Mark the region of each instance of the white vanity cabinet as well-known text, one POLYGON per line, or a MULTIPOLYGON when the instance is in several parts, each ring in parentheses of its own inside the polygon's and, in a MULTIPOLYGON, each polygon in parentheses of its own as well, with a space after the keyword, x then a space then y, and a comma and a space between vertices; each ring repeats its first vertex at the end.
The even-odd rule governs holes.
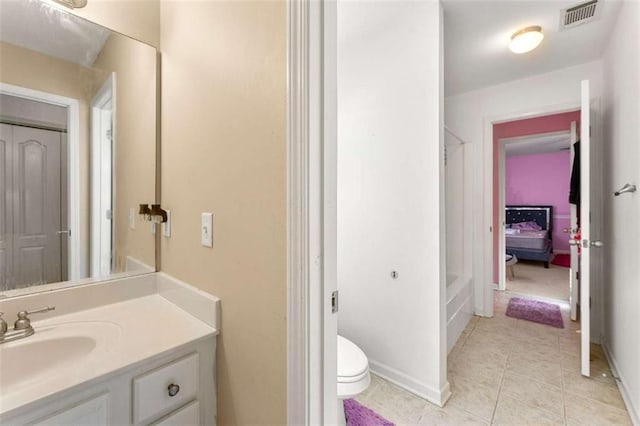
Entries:
POLYGON ((49 396, 20 408, 14 415, 0 419, 1 425, 77 426, 146 425, 179 426, 216 425, 215 370, 215 354, 216 336, 211 336, 113 373, 113 374, 49 396))
POLYGON ((72 407, 64 409, 32 424, 35 426, 61 425, 87 425, 104 426, 108 425, 108 413, 109 407, 108 394, 103 394, 87 401, 82 402, 72 407))
POLYGON ((153 426, 180 426, 201 424, 200 421, 200 412, 199 401, 194 401, 159 421, 153 424, 153 426))

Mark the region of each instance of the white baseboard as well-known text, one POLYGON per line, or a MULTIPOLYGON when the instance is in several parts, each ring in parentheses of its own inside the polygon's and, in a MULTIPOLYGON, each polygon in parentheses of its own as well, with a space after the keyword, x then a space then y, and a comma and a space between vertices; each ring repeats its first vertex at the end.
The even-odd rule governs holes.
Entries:
POLYGON ((602 342, 602 346, 606 357, 612 370, 613 375, 617 378, 616 382, 624 401, 633 425, 640 425, 640 407, 634 406, 634 401, 625 382, 620 374, 620 370, 618 368, 615 360, 608 347, 606 340, 603 337, 602 342))
POLYGON ((396 385, 442 408, 451 395, 450 386, 448 381, 439 389, 427 385, 395 369, 370 359, 369 362, 371 372, 396 385))

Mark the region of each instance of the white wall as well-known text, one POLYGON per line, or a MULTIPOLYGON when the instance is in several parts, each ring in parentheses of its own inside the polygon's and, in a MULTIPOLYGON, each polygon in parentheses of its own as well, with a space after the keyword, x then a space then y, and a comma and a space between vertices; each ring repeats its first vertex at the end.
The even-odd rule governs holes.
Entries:
POLYGON ((468 207, 465 212, 472 224, 473 244, 473 261, 474 309, 477 314, 491 316, 494 312, 485 310, 488 300, 492 295, 492 244, 490 230, 492 223, 492 206, 491 189, 492 167, 492 144, 491 135, 487 133, 491 121, 503 121, 539 115, 543 110, 552 109, 559 111, 566 110, 571 106, 579 106, 580 98, 580 81, 584 79, 590 80, 592 97, 600 97, 602 93, 602 61, 593 62, 502 84, 445 98, 445 119, 447 126, 463 139, 471 142, 472 152, 467 158, 467 168, 472 174, 473 187, 465 203, 468 207))
POLYGON ((359 345, 368 356, 372 370, 437 404, 442 404, 450 394, 446 379, 445 314, 444 310, 445 280, 440 241, 444 236, 442 210, 444 204, 442 150, 441 12, 439 2, 396 1, 392 2, 363 1, 359 2, 339 2, 338 11, 338 286, 340 294, 339 332, 359 345), (399 279, 391 279, 391 270, 399 271, 399 279))
POLYGON ((640 334, 637 329, 640 322, 640 251, 638 247, 640 239, 640 193, 622 195, 614 198, 611 193, 626 183, 640 184, 640 131, 639 127, 640 111, 640 3, 628 1, 624 3, 604 57, 604 93, 605 139, 608 145, 605 157, 605 203, 604 240, 607 246, 605 250, 605 347, 621 381, 622 392, 635 424, 640 424, 640 334))

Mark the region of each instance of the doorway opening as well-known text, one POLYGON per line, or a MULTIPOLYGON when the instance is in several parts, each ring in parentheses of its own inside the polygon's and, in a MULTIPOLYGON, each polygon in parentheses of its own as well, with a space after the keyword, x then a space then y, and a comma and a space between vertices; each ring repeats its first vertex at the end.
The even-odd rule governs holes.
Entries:
POLYGON ((2 253, 2 276, 0 280, 0 289, 10 290, 66 280, 68 275, 67 258, 68 234, 67 177, 68 173, 67 150, 67 111, 65 107, 25 99, 0 93, 0 162, 3 172, 0 178, 2 193, 12 195, 3 198, 0 204, 3 221, 0 242, 2 253))
MULTIPOLYGON (((493 229, 490 253, 489 281, 494 285, 487 289, 492 293, 497 290, 545 299, 569 305, 571 286, 569 268, 566 261, 570 254, 569 241, 573 236, 571 216, 576 214, 575 206, 569 204, 569 185, 571 180, 572 148, 577 139, 578 127, 580 123, 580 110, 576 107, 561 107, 522 117, 517 115, 494 120, 489 123, 487 135, 491 145, 493 167, 490 172, 492 184, 491 219, 493 229)), ((487 295, 489 300, 493 300, 493 295, 487 295)))
POLYGON ((2 265, 0 269, 0 286, 5 290, 13 290, 39 284, 78 279, 84 266, 78 231, 80 227, 79 206, 79 107, 78 100, 0 82, 0 96, 2 100, 2 148, 0 155, 3 171, 0 175, 0 184, 3 194, 13 194, 13 197, 2 197, 0 207, 4 220, 0 229, 0 258, 2 265))
POLYGON ((572 296, 570 287, 578 287, 570 279, 570 258, 569 241, 572 235, 572 214, 575 222, 576 211, 569 201, 573 145, 576 141, 576 127, 580 117, 579 110, 500 123, 493 125, 494 148, 497 152, 496 172, 497 176, 497 196, 494 202, 494 221, 500 225, 495 227, 498 243, 494 245, 494 281, 498 290, 568 305, 572 296))
POLYGON ((113 194, 114 153, 115 128, 114 124, 115 116, 115 73, 112 73, 94 97, 91 103, 91 163, 92 167, 91 180, 91 235, 98 237, 91 240, 90 258, 91 266, 91 276, 95 278, 109 275, 116 268, 114 251, 115 231, 113 224, 113 215, 114 205, 113 194))

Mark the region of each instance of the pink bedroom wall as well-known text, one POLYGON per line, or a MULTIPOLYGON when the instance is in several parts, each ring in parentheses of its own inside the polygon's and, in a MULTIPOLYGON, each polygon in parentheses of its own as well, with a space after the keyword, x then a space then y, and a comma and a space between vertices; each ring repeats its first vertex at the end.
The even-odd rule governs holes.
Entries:
POLYGON ((499 217, 499 170, 498 151, 500 139, 569 130, 572 121, 576 121, 579 129, 580 114, 580 110, 570 112, 555 114, 544 116, 496 124, 493 127, 493 192, 492 196, 493 200, 493 260, 493 273, 494 283, 498 283, 499 279, 498 259, 499 241, 498 225, 499 217))
POLYGON ((560 250, 569 251, 568 236, 562 232, 563 228, 570 227, 570 211, 568 199, 570 175, 569 171, 570 163, 570 151, 565 151, 522 156, 507 157, 505 163, 505 201, 507 205, 553 205, 553 248, 556 253, 560 250))

